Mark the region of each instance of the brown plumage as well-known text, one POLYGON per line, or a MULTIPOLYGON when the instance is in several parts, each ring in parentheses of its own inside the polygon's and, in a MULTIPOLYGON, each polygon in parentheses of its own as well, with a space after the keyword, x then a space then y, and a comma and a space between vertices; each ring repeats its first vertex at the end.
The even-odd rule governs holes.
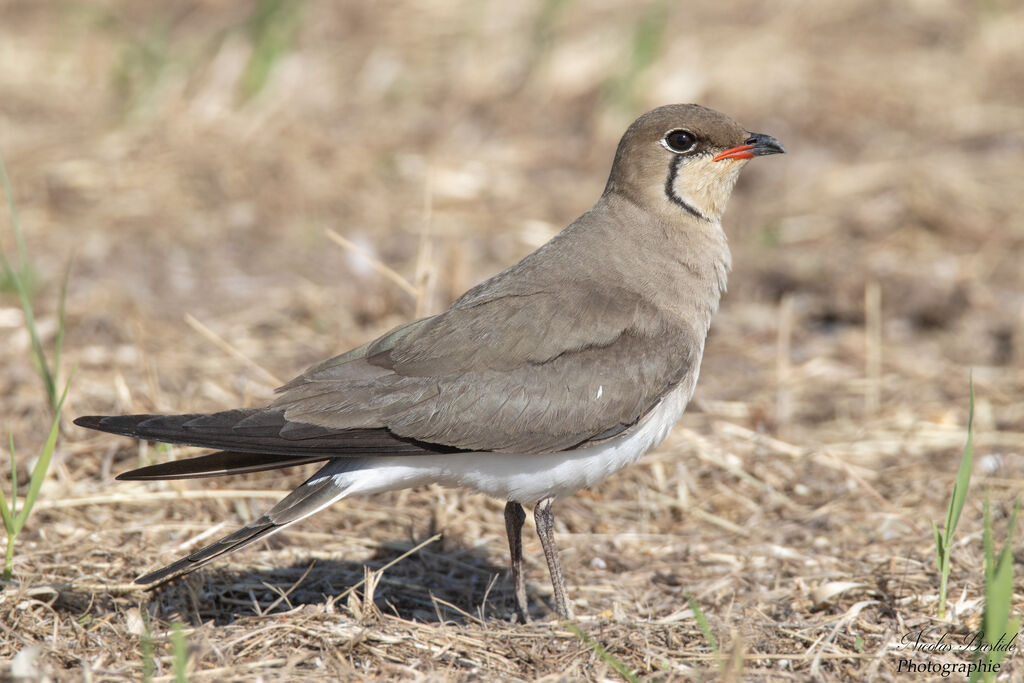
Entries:
MULTIPOLYGON (((291 523, 345 495, 434 481, 467 486, 508 498, 510 543, 519 517, 511 506, 542 501, 573 491, 634 460, 663 437, 693 392, 709 324, 725 285, 731 260, 719 219, 745 158, 784 151, 772 137, 746 132, 728 117, 697 105, 669 105, 645 114, 630 126, 620 142, 606 188, 597 204, 535 253, 465 293, 443 313, 402 326, 376 340, 313 367, 281 388, 279 398, 267 407, 206 415, 91 417, 76 419, 76 424, 133 437, 220 449, 220 454, 140 469, 121 478, 169 478, 268 469, 327 459, 322 470, 256 523, 143 581, 190 570, 291 523), (521 469, 536 470, 527 484, 514 475, 521 469), (403 476, 388 474, 401 462, 403 476)), ((558 612, 569 614, 555 554, 551 566, 558 612)), ((516 590, 517 613, 524 619, 526 608, 516 590)), ((549 502, 537 507, 550 523, 549 502)))

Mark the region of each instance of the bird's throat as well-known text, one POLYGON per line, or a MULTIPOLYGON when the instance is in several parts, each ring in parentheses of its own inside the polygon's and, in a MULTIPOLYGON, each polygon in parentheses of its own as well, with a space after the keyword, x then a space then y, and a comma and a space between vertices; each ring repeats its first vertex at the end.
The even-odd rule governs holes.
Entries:
POLYGON ((720 221, 739 175, 739 171, 746 162, 731 160, 724 162, 713 162, 710 157, 694 157, 690 158, 676 157, 672 162, 666 186, 666 194, 671 201, 696 217, 712 222, 720 221))

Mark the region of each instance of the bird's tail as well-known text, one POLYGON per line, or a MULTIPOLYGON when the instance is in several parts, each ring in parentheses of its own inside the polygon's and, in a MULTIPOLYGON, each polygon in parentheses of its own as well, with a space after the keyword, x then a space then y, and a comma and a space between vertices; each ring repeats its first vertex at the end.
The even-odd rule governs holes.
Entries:
POLYGON ((262 516, 239 530, 164 568, 139 578, 136 583, 149 584, 193 571, 215 559, 245 547, 328 506, 359 488, 378 484, 387 487, 411 485, 401 473, 392 479, 360 479, 355 471, 364 467, 368 457, 381 464, 388 456, 420 456, 454 452, 458 449, 401 438, 382 427, 341 429, 291 421, 278 408, 234 410, 207 414, 161 415, 85 416, 75 420, 75 425, 135 438, 217 449, 214 453, 191 458, 148 466, 118 475, 121 480, 149 480, 195 478, 276 469, 314 462, 328 461, 317 473, 262 516))
POLYGON ((137 584, 150 584, 189 573, 216 559, 246 547, 279 531, 327 507, 348 494, 350 489, 350 478, 347 474, 358 467, 359 460, 350 458, 331 460, 309 479, 257 519, 238 530, 203 548, 163 568, 135 579, 137 584))
POLYGON ((146 481, 211 477, 230 474, 239 474, 291 467, 331 459, 326 455, 303 457, 221 451, 205 455, 147 466, 119 474, 115 479, 133 481, 146 481))

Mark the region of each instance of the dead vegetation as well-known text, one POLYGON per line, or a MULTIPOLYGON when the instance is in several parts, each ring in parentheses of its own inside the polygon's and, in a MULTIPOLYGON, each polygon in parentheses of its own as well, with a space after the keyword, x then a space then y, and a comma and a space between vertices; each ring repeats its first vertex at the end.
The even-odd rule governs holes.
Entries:
MULTIPOLYGON (((75 370, 65 413, 199 411, 265 401, 278 380, 449 299, 525 254, 589 206, 601 190, 619 133, 641 111, 671 101, 700 101, 784 141, 790 154, 748 169, 725 218, 735 258, 729 294, 713 326, 696 401, 668 442, 626 472, 560 503, 558 537, 581 629, 638 676, 658 680, 883 680, 895 678, 903 634, 923 629, 976 632, 981 614, 983 493, 990 495, 999 539, 1024 476, 1024 234, 1020 195, 1024 141, 1024 7, 1004 2, 729 4, 706 2, 332 3, 6 3, 0 25, 0 145, 25 227, 42 330, 54 334, 60 277, 72 260, 64 371, 75 370), (977 392, 975 476, 953 553, 951 624, 935 622, 937 583, 931 522, 942 520, 965 435, 970 369, 977 392), (412 294, 330 239, 330 228, 412 283, 412 294), (719 646, 712 649, 687 604, 688 595, 702 608, 719 646)), ((113 680, 143 676, 149 632, 159 681, 173 676, 171 624, 185 624, 190 680, 387 679, 597 680, 618 676, 592 647, 546 616, 547 580, 538 541, 528 532, 525 551, 536 624, 513 626, 501 503, 461 491, 417 490, 342 502, 301 526, 176 584, 144 593, 130 580, 257 513, 303 478, 301 470, 220 480, 139 485, 112 481, 113 474, 176 453, 66 427, 39 503, 16 548, 15 583, 0 594, 0 654, 5 672, 59 680, 113 680)), ((43 443, 50 418, 13 295, 0 298, 3 414, 23 456, 43 443)), ((961 661, 938 653, 915 661, 961 661)), ((1018 656, 1003 669, 1020 678, 1018 656)))

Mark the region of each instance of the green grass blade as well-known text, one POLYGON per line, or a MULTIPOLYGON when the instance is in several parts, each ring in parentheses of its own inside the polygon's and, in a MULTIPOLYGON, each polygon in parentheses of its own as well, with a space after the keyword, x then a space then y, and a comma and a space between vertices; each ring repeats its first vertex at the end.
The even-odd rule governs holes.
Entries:
POLYGON ((296 34, 301 25, 301 4, 295 0, 261 0, 257 5, 249 21, 248 32, 252 48, 252 53, 241 79, 241 93, 243 100, 247 100, 259 94, 266 84, 274 68, 286 54, 294 42, 296 34))
POLYGON ((949 509, 947 515, 946 532, 948 545, 959 519, 964 506, 971 476, 973 464, 973 433, 974 405, 975 401, 973 383, 973 378, 970 385, 970 402, 966 444, 965 445, 949 509))
POLYGON ((9 508, 8 502, 0 489, 0 511, 7 534, 3 573, 2 578, 3 582, 11 581, 14 552, 14 545, 17 535, 15 524, 17 505, 17 459, 14 447, 13 433, 9 433, 9 449, 11 461, 12 483, 12 494, 9 508))
POLYGON ((624 665, 620 660, 610 653, 599 643, 595 641, 585 633, 573 622, 565 622, 563 626, 583 642, 593 649, 598 656, 609 665, 627 681, 631 683, 638 683, 639 678, 624 665))
POLYGON ((689 595, 686 596, 688 605, 694 613, 695 620, 704 637, 715 656, 717 664, 720 670, 724 670, 724 665, 718 647, 717 641, 703 612, 695 600, 689 595))
MULTIPOLYGON (((1013 599, 1013 564, 1012 541, 1020 504, 1018 500, 1015 504, 1008 527, 1006 542, 997 557, 993 557, 990 545, 986 558, 992 562, 986 562, 986 602, 984 618, 985 633, 988 637, 998 639, 999 635, 1005 633, 1008 625, 1013 599)), ((994 661, 1000 661, 1006 652, 992 652, 994 661)))
POLYGON ((967 438, 947 510, 946 523, 941 535, 933 528, 938 558, 938 569, 940 576, 940 585, 937 615, 940 619, 945 619, 948 579, 951 568, 950 557, 954 533, 965 503, 973 467, 973 426, 975 398, 972 377, 970 383, 970 401, 967 434, 967 438))
POLYGON ((986 637, 997 639, 1004 629, 1008 622, 1012 603, 1013 581, 1012 562, 997 562, 993 570, 992 580, 987 590, 986 606, 984 617, 984 625, 986 637))
MULTIPOLYGON (((985 644, 990 645, 993 649, 976 651, 974 661, 992 665, 999 665, 1008 653, 1005 649, 994 649, 1001 644, 1004 648, 1020 630, 1020 619, 1010 619, 1013 599, 1013 564, 1012 543, 1020 507, 1020 499, 1016 500, 1007 529, 1007 539, 996 558, 992 541, 992 525, 987 496, 984 511, 984 525, 983 529, 985 560, 985 602, 982 624, 985 644)), ((995 680, 995 675, 988 671, 983 674, 977 670, 970 678, 972 682, 983 677, 987 680, 995 680)))
POLYGON ((48 471, 59 433, 61 410, 70 386, 70 378, 65 386, 58 403, 47 440, 34 468, 30 478, 29 490, 26 496, 25 501, 14 522, 15 533, 20 532, 30 513, 48 471))
POLYGON ((0 488, 0 516, 6 532, 9 537, 13 535, 13 513, 9 508, 9 504, 5 494, 3 492, 0 488))
POLYGON ((605 84, 606 98, 617 105, 628 108, 635 107, 636 91, 642 76, 656 61, 663 50, 673 4, 667 0, 660 0, 649 5, 645 11, 639 15, 633 27, 628 54, 625 59, 624 69, 605 84))
POLYGON ((0 264, 5 274, 14 286, 22 308, 26 327, 29 333, 32 352, 38 366, 38 370, 43 381, 51 407, 56 405, 56 382, 49 365, 39 337, 29 291, 24 273, 27 263, 27 257, 23 233, 21 229, 19 216, 14 199, 13 192, 2 157, 0 157, 0 177, 7 200, 13 230, 18 247, 20 271, 13 268, 4 252, 0 248, 0 264))
MULTIPOLYGON (((11 457, 11 485, 12 489, 10 511, 12 518, 16 518, 17 514, 17 496, 18 492, 17 459, 14 447, 13 433, 9 433, 9 446, 11 457)), ((17 534, 17 529, 12 527, 13 536, 17 534)))
POLYGON ((0 490, 0 514, 6 531, 9 537, 14 536, 14 530, 13 521, 16 513, 17 493, 16 460, 16 456, 14 448, 13 434, 9 434, 9 449, 12 467, 12 497, 9 505, 1 487, 0 490))
POLYGON ((937 557, 937 565, 940 572, 943 570, 944 558, 943 538, 938 528, 934 522, 932 522, 932 527, 934 539, 936 547, 937 557))
MULTIPOLYGON (((66 324, 66 303, 68 286, 71 270, 71 263, 69 262, 66 268, 62 279, 61 288, 58 306, 58 317, 57 328, 54 339, 53 370, 54 374, 59 373, 61 365, 63 345, 65 337, 66 324)), ((57 405, 51 402, 51 409, 55 411, 58 409, 57 405)))
POLYGON ((1012 556, 1012 546, 1011 541, 1016 528, 1017 520, 1020 509, 1020 500, 1018 497, 1015 502, 1011 517, 1008 523, 1008 534, 1006 542, 1001 550, 998 563, 1008 563, 1012 566, 1013 557, 1012 556))
POLYGON ((989 585, 993 577, 993 560, 994 556, 989 496, 986 494, 983 504, 983 549, 985 561, 985 574, 984 578, 986 587, 989 585))
POLYGON ((5 494, 0 489, 0 515, 6 532, 9 537, 13 535, 13 517, 11 512, 8 507, 8 502, 5 494))
POLYGON ((172 626, 171 636, 173 653, 173 669, 176 683, 187 683, 189 679, 188 672, 188 644, 181 623, 175 622, 172 626))

